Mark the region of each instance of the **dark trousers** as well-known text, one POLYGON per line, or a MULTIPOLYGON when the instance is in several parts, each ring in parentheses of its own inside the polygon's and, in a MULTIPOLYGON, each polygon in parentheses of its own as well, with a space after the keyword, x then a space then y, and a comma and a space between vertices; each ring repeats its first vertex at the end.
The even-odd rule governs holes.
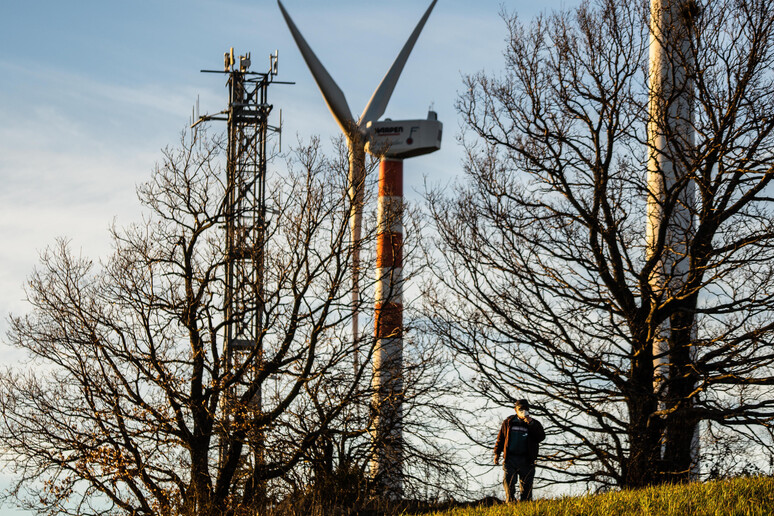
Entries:
POLYGON ((518 482, 518 500, 523 501, 528 501, 532 500, 532 490, 535 471, 535 463, 529 463, 525 460, 507 460, 504 465, 504 477, 503 481, 506 497, 506 502, 514 502, 517 500, 516 495, 518 482))

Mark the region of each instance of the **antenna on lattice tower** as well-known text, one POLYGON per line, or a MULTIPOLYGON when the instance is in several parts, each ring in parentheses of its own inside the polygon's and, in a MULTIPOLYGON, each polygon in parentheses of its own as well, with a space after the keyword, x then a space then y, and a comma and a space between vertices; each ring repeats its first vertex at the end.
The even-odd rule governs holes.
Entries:
POLYGON ((224 55, 224 70, 202 70, 202 72, 227 75, 228 101, 226 109, 214 114, 199 115, 199 100, 195 108, 195 119, 191 126, 195 131, 201 122, 225 121, 227 125, 227 150, 225 216, 225 285, 223 294, 225 329, 224 339, 226 368, 231 374, 243 370, 247 372, 227 390, 220 408, 224 422, 219 445, 219 463, 221 467, 239 453, 243 482, 241 488, 261 497, 263 487, 249 473, 263 464, 263 433, 256 423, 262 407, 260 387, 252 384, 261 366, 261 342, 264 289, 264 252, 267 221, 265 200, 268 132, 279 133, 280 127, 269 125, 268 120, 273 107, 268 101, 268 87, 273 84, 295 84, 274 79, 278 73, 278 51, 270 55, 269 70, 263 73, 250 71, 252 61, 250 52, 236 57, 232 46, 224 55), (239 424, 253 425, 248 431, 247 447, 228 439, 240 419, 239 424))

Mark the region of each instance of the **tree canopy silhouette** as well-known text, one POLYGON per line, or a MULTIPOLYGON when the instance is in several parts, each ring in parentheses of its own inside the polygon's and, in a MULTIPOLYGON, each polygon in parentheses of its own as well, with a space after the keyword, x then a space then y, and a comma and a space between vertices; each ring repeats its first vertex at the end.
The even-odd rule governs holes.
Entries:
MULTIPOLYGON (((519 397, 529 397, 551 432, 542 450, 547 468, 596 485, 636 486, 690 476, 693 430, 701 427, 705 454, 712 453, 711 434, 742 435, 747 445, 769 443, 774 406, 769 387, 774 383, 774 215, 770 186, 774 175, 774 3, 764 0, 738 0, 700 3, 675 0, 691 35, 679 45, 663 41, 688 77, 679 90, 660 99, 666 110, 688 95, 691 113, 679 123, 690 124, 693 142, 679 142, 674 119, 656 116, 649 103, 654 82, 648 64, 649 49, 658 35, 650 31, 647 1, 599 0, 523 23, 514 15, 504 14, 509 34, 502 73, 468 75, 457 105, 465 125, 465 178, 452 188, 429 193, 430 214, 438 232, 432 252, 434 276, 426 285, 427 327, 459 356, 471 388, 491 404, 506 407, 519 397), (649 200, 666 213, 687 209, 691 224, 680 246, 687 271, 677 283, 674 276, 663 279, 668 289, 653 288, 654 271, 676 251, 666 236, 648 241, 646 212, 649 200), (661 153, 683 171, 679 181, 668 183, 664 196, 654 200, 647 162, 654 153, 661 153), (668 138, 669 146, 657 150, 647 136, 649 124, 668 138), (666 323, 674 330, 665 355, 654 351, 666 323), (665 359, 664 383, 656 386, 654 359, 665 359)), ((489 447, 491 436, 471 435, 489 447)))

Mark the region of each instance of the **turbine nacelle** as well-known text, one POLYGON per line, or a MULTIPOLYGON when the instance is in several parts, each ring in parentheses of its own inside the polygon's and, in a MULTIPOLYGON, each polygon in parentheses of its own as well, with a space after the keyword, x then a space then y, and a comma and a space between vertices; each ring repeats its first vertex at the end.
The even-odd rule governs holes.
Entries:
POLYGON ((442 130, 442 123, 438 121, 435 111, 429 111, 427 119, 394 121, 389 119, 377 122, 369 122, 366 129, 366 141, 365 150, 370 153, 379 157, 402 159, 428 154, 439 150, 441 146, 442 130))

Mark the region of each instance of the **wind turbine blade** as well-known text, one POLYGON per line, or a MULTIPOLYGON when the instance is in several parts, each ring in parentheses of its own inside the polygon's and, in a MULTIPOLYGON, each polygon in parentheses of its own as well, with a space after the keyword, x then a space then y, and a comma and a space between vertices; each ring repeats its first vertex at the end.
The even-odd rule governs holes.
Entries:
POLYGON ((331 112, 345 134, 349 134, 355 122, 343 93, 309 46, 292 20, 280 0, 278 0, 279 7, 293 37, 324 98, 331 112))
POLYGON ((377 120, 383 115, 392 94, 402 71, 416 41, 437 1, 433 0, 432 2, 409 37, 395 61, 377 88, 369 101, 358 122, 358 127, 364 129, 368 122, 377 120))

